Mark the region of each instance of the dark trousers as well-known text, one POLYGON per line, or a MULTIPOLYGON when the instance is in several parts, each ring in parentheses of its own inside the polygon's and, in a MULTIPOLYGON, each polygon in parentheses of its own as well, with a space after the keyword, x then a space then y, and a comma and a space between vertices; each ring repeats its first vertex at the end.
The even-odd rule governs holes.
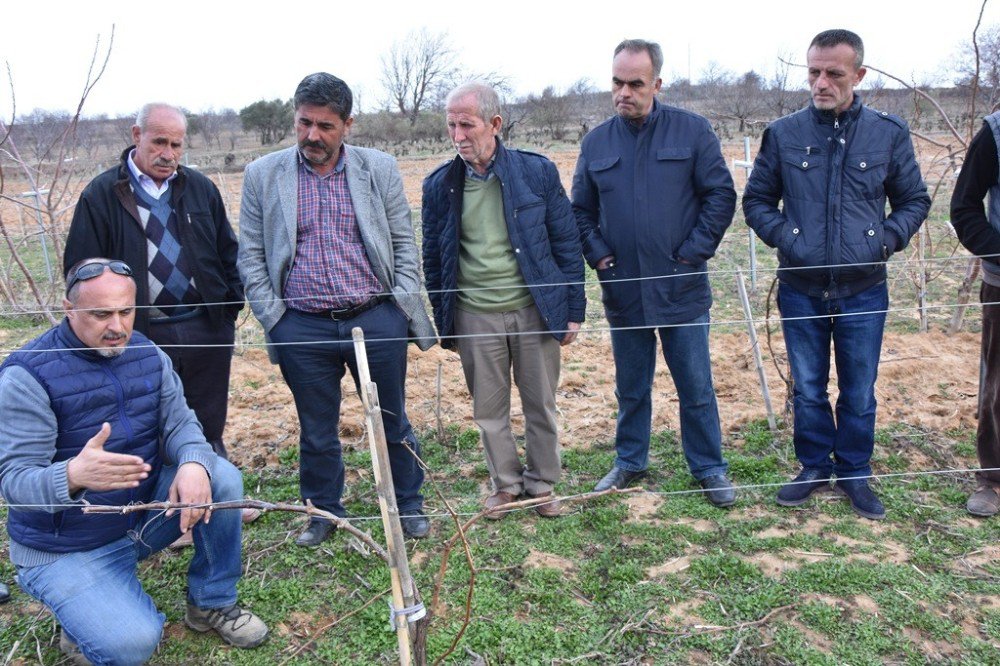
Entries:
MULTIPOLYGON (((983 281, 980 292, 980 299, 982 304, 981 380, 978 415, 977 452, 980 466, 984 468, 1000 468, 1000 287, 990 286, 983 281)), ((1000 487, 1000 471, 989 471, 976 474, 979 478, 993 486, 1000 487)))
POLYGON ((214 327, 206 314, 202 313, 192 318, 177 322, 151 323, 148 337, 167 354, 182 382, 187 403, 195 413, 203 428, 206 439, 220 457, 227 458, 223 437, 227 417, 230 373, 235 333, 235 322, 227 322, 214 327))
POLYGON ((300 425, 300 488, 303 500, 311 500, 315 506, 341 516, 346 515, 341 501, 344 485, 344 469, 339 431, 341 383, 346 368, 350 370, 357 389, 358 374, 351 330, 358 326, 364 331, 371 380, 377 385, 398 508, 402 511, 422 509, 421 487, 424 475, 416 460, 403 445, 404 440, 419 455, 419 446, 405 412, 405 382, 407 363, 407 318, 393 302, 386 302, 347 321, 334 321, 327 316, 289 309, 269 332, 270 342, 275 343, 282 374, 294 397, 300 425))

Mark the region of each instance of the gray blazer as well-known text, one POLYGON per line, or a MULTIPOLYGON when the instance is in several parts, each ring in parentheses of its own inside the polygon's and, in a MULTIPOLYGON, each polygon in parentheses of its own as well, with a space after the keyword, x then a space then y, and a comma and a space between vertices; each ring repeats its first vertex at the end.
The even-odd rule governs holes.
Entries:
MULTIPOLYGON (((429 349, 436 341, 435 332, 426 312, 420 292, 421 278, 410 208, 405 196, 401 177, 394 158, 380 151, 345 145, 347 182, 361 234, 373 271, 386 293, 390 293, 409 320, 409 334, 422 350, 429 349)), ((249 164, 245 171, 240 215, 238 267, 251 308, 267 334, 287 310, 282 296, 295 254, 297 235, 298 154, 296 145, 265 156, 249 164)), ((268 348, 271 362, 277 362, 273 348, 268 348)))

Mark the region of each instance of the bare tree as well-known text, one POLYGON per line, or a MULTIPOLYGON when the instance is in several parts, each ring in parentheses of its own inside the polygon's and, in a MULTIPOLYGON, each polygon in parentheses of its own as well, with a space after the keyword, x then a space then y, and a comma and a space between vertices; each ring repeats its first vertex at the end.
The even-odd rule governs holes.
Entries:
POLYGON ((540 96, 530 95, 527 101, 531 111, 531 117, 534 124, 549 134, 553 140, 563 140, 566 130, 572 116, 572 102, 568 96, 559 94, 553 86, 547 86, 543 91, 540 96))
POLYGON ((761 121, 754 117, 764 110, 764 82, 761 76, 754 71, 750 70, 737 79, 734 83, 720 88, 720 93, 717 97, 720 115, 737 120, 739 124, 738 133, 744 133, 748 125, 754 125, 761 121))
MULTIPOLYGON (((12 111, 10 125, 0 118, 0 154, 9 159, 34 193, 34 200, 28 204, 20 197, 7 194, 4 189, 8 179, 0 163, 0 201, 10 202, 19 210, 26 209, 40 221, 42 243, 47 239, 52 243, 55 256, 62 257, 61 246, 64 234, 61 222, 74 205, 65 203, 75 192, 85 174, 75 168, 76 132, 84 105, 90 93, 105 71, 114 41, 113 25, 107 48, 102 54, 99 36, 96 42, 85 82, 74 113, 66 121, 60 133, 45 150, 44 159, 31 164, 21 152, 11 130, 16 124, 16 113, 12 111)), ((9 253, 12 269, 5 268, 0 279, 0 294, 9 301, 15 310, 26 309, 21 305, 19 291, 26 285, 35 304, 52 324, 57 323, 53 314, 60 290, 55 279, 49 282, 47 291, 43 291, 25 260, 24 243, 16 238, 17 231, 26 238, 24 227, 14 230, 0 214, 0 233, 9 253), (14 266, 23 280, 14 280, 11 275, 14 266)), ((13 79, 8 66, 12 106, 16 111, 16 99, 13 79)))
POLYGON ((456 54, 446 33, 430 33, 425 27, 409 34, 403 40, 394 42, 388 54, 382 55, 382 84, 388 97, 389 105, 409 119, 411 125, 416 124, 417 117, 428 101, 441 87, 454 79, 457 69, 455 65, 456 54))

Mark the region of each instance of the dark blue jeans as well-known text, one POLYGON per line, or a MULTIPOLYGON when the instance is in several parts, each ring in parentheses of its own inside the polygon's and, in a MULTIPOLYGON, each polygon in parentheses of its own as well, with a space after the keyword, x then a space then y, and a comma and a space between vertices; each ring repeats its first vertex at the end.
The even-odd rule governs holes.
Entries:
MULTIPOLYGON (((151 656, 159 642, 165 617, 155 606, 137 578, 137 562, 166 547, 180 536, 179 512, 168 518, 163 511, 150 511, 144 518, 140 529, 99 548, 67 554, 48 564, 18 569, 18 582, 25 591, 49 607, 64 630, 92 664, 142 664, 151 656)), ((221 608, 237 602, 236 584, 241 575, 241 512, 236 509, 214 511, 209 524, 200 522, 193 529, 195 551, 188 568, 188 601, 201 608, 221 608)), ((243 498, 242 475, 233 465, 222 459, 217 459, 211 480, 213 501, 235 501, 243 498)), ((162 467, 154 493, 154 501, 165 501, 177 467, 162 467)))
POLYGON ((832 471, 838 477, 865 476, 871 474, 870 459, 873 451, 876 405, 874 386, 876 381, 888 300, 887 284, 883 282, 853 296, 825 301, 805 294, 785 284, 779 284, 778 300, 786 346, 794 384, 794 443, 796 455, 803 467, 817 469, 828 474, 832 471), (839 394, 836 405, 836 422, 828 393, 831 339, 837 371, 839 394))
POLYGON ((616 379, 616 393, 619 409, 616 434, 617 467, 631 471, 641 471, 647 468, 652 414, 651 395, 656 362, 656 339, 659 334, 664 356, 674 382, 680 405, 681 443, 691 474, 699 481, 707 477, 727 473, 727 464, 721 452, 721 433, 717 402, 713 386, 709 349, 709 317, 708 313, 684 325, 667 327, 635 329, 612 329, 611 333, 616 379))
POLYGON ((419 454, 419 446, 405 412, 405 381, 407 365, 407 319, 398 306, 388 301, 348 321, 334 321, 327 316, 289 309, 268 334, 273 343, 296 343, 276 345, 281 372, 293 395, 300 424, 300 489, 303 500, 310 500, 315 506, 340 516, 346 516, 341 500, 344 486, 344 468, 339 430, 342 379, 347 368, 351 371, 357 389, 358 374, 351 330, 360 326, 364 332, 371 379, 377 386, 398 508, 402 511, 421 509, 423 500, 420 490, 424 475, 416 460, 403 445, 404 441, 419 454))

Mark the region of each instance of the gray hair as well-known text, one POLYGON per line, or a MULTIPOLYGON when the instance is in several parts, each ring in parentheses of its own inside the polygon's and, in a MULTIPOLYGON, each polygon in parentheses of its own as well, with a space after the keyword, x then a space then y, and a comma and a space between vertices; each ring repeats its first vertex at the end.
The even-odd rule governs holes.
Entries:
POLYGON ((155 111, 162 110, 170 111, 177 115, 182 121, 186 134, 187 128, 187 120, 184 111, 177 107, 166 103, 158 102, 146 103, 139 111, 136 118, 135 125, 139 127, 140 131, 144 132, 146 131, 150 115, 155 111))
POLYGON ((855 53, 855 57, 854 66, 856 71, 862 67, 864 58, 864 47, 863 42, 859 35, 851 31, 844 29, 831 29, 819 33, 813 39, 809 46, 809 50, 814 47, 821 48, 832 48, 841 44, 845 44, 852 48, 855 53))
POLYGON ((654 78, 659 78, 664 61, 662 50, 658 43, 641 39, 625 39, 615 49, 614 56, 617 56, 622 50, 632 53, 646 52, 651 60, 654 78))
POLYGON ((446 98, 446 110, 454 102, 467 96, 474 96, 476 103, 479 117, 488 124, 497 116, 502 116, 502 109, 499 96, 493 87, 483 81, 473 80, 462 84, 453 89, 446 98))

